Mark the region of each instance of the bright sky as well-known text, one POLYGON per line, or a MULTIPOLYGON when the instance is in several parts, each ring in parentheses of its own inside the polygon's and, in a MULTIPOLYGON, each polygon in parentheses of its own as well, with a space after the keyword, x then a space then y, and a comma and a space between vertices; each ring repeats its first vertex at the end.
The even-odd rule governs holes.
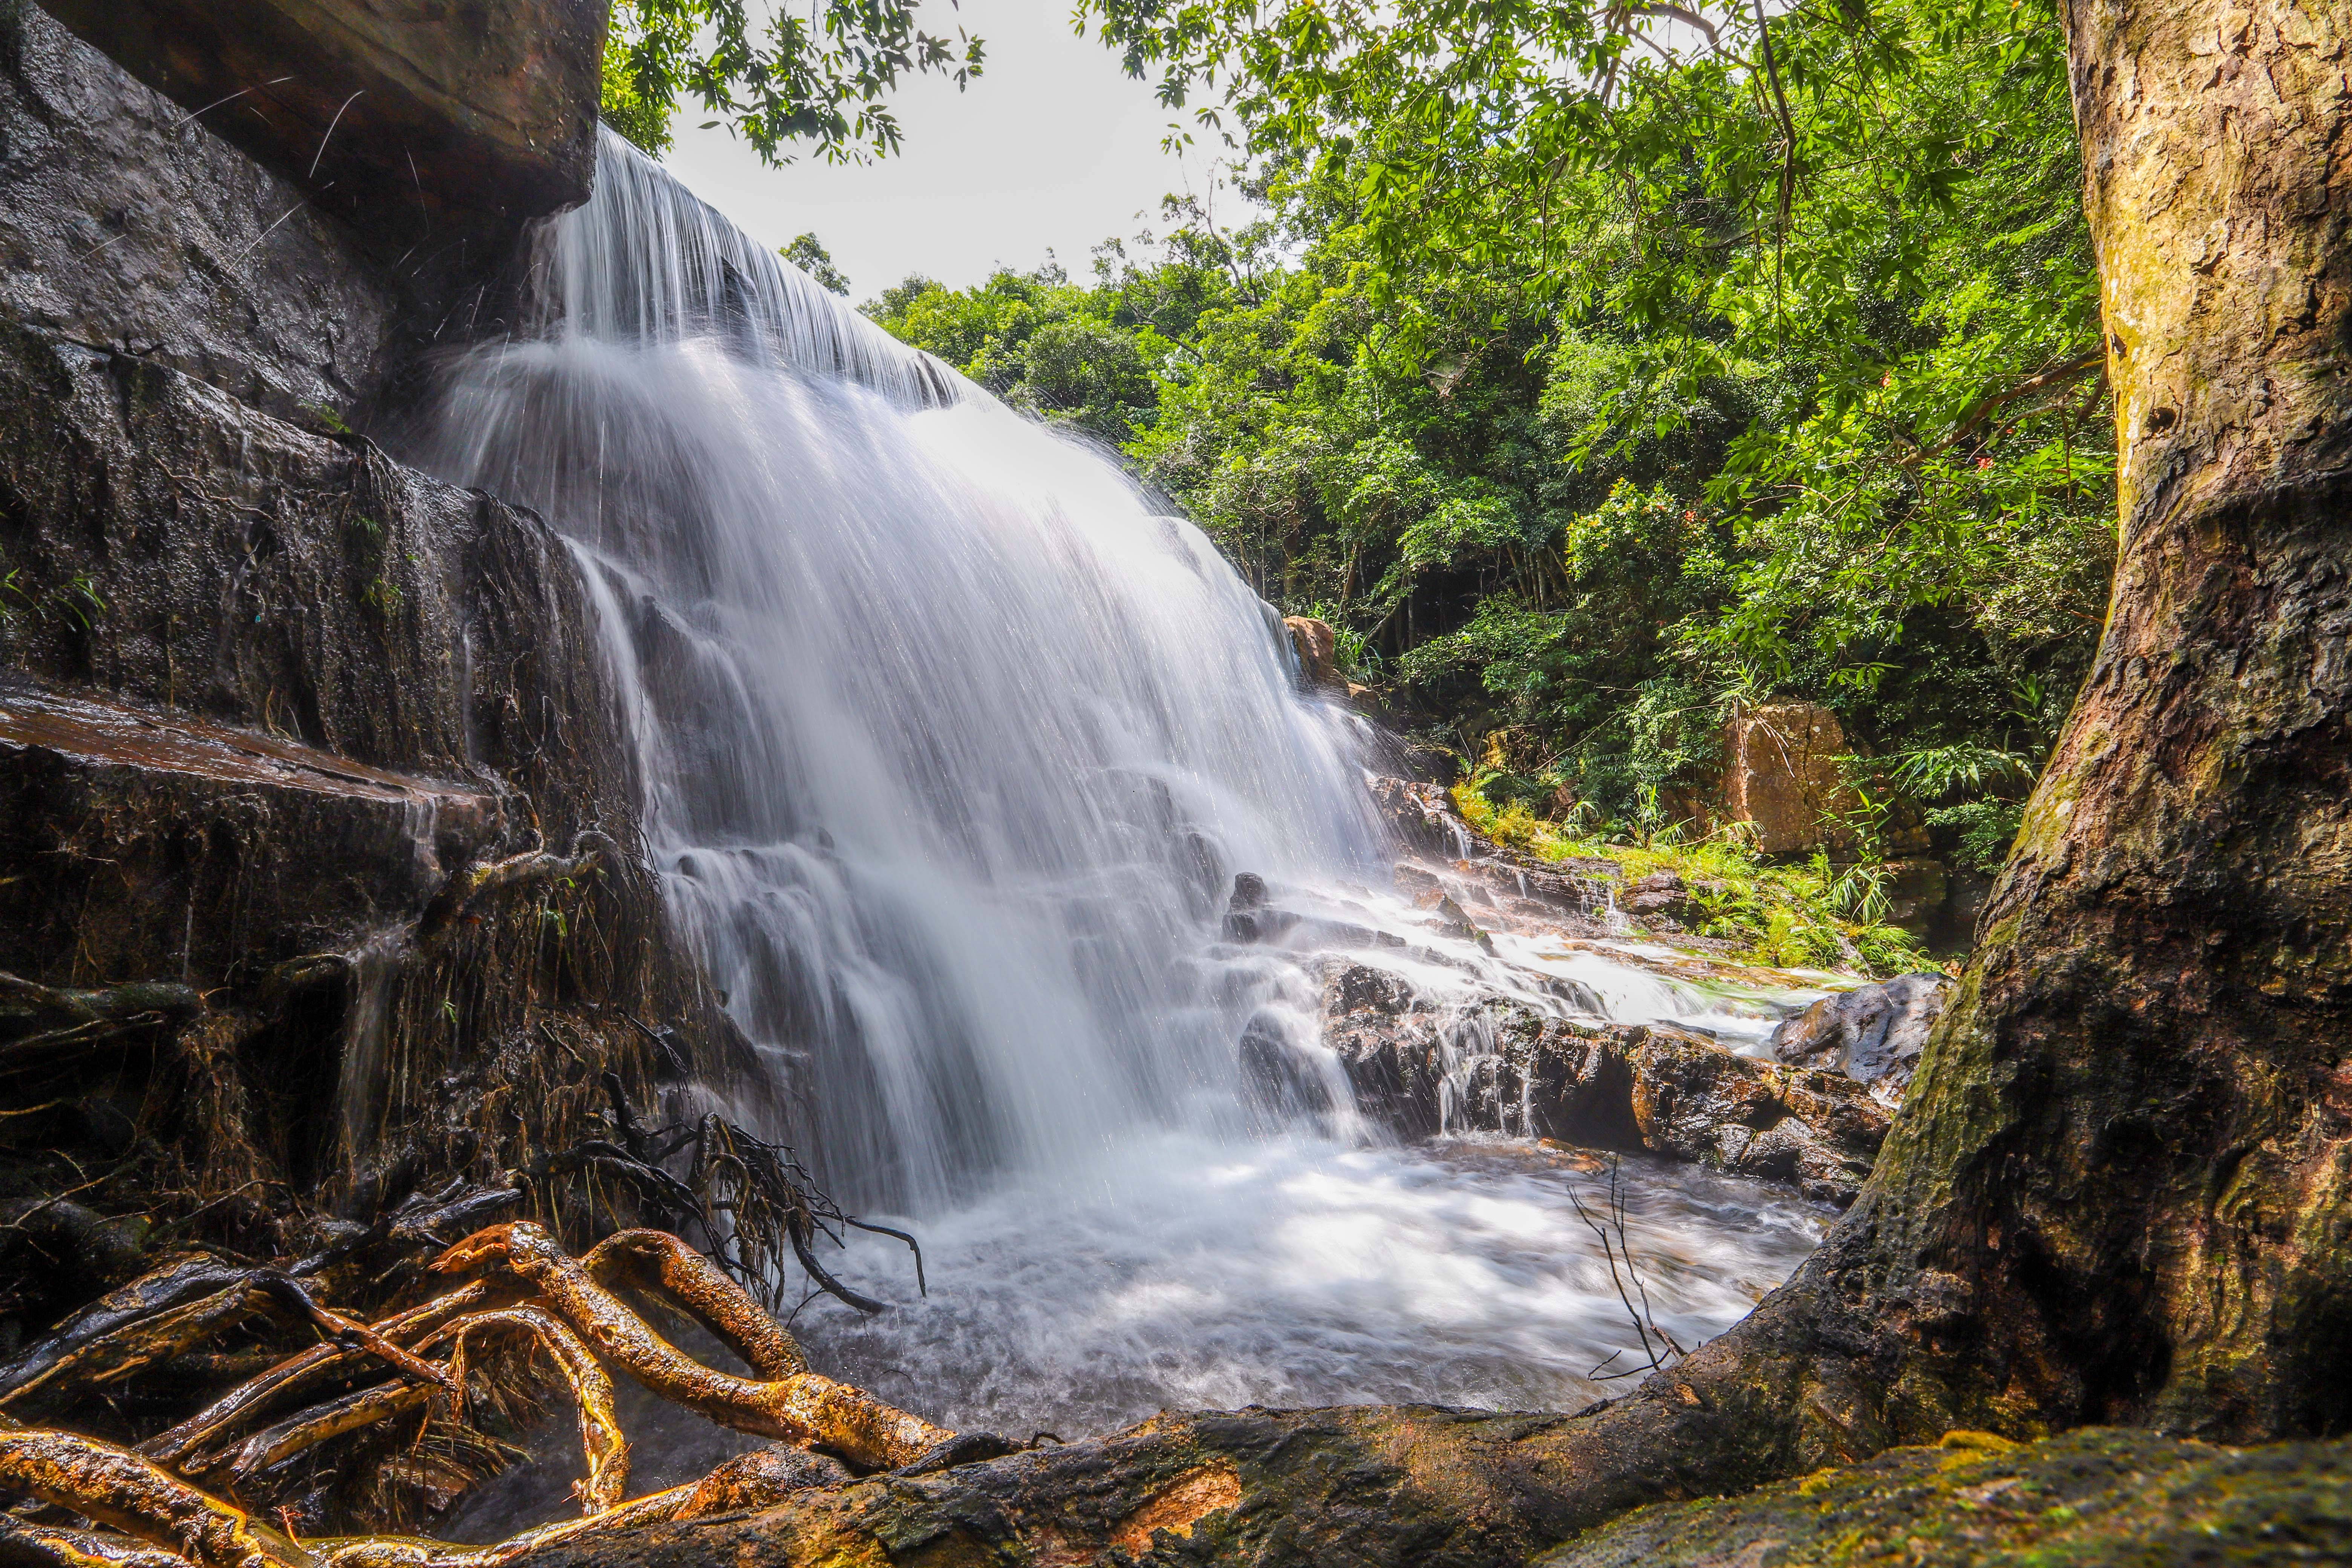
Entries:
POLYGON ((963 93, 934 76, 903 86, 894 100, 906 136, 902 153, 865 166, 834 166, 805 161, 772 170, 722 129, 700 132, 698 105, 682 106, 667 167, 755 238, 774 247, 812 230, 829 249, 860 302, 916 271, 954 287, 976 283, 1001 263, 1024 268, 1040 264, 1050 247, 1075 277, 1085 278, 1094 245, 1157 223, 1160 195, 1206 183, 1208 162, 1198 150, 1181 162, 1159 150, 1171 114, 1155 103, 1150 83, 1130 79, 1098 40, 1072 33, 1069 0, 963 0, 958 12, 934 0, 920 14, 935 31, 950 16, 986 40, 985 70, 963 93))

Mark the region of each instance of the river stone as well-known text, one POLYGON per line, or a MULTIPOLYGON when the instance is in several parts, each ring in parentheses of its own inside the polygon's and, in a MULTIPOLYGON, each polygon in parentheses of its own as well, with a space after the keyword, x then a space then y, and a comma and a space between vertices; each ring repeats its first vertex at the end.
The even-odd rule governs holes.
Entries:
POLYGON ((1244 1099, 1250 1109, 1270 1121, 1277 1122, 1328 1115, 1331 1109, 1330 1094, 1321 1075, 1301 1049, 1293 1044, 1275 1020, 1262 1015, 1253 1017, 1239 1044, 1239 1062, 1244 1099))
POLYGON ((1933 1026, 1940 1016, 1950 984, 1947 976, 1919 972, 1826 997, 1777 1027, 1769 1041, 1776 1059, 1795 1065, 1844 1074, 1887 1099, 1899 1099, 1909 1083, 1933 1026))
MULTIPOLYGON (((1809 1197, 1843 1206, 1855 1197, 1887 1130, 1890 1113, 1861 1085, 1844 1076, 1742 1057, 1692 1030, 1667 1025, 1599 1024, 1553 1016, 1503 994, 1489 993, 1437 1005, 1402 977, 1369 964, 1334 959, 1325 970, 1321 1036, 1349 1080, 1360 1115, 1402 1140, 1426 1138, 1443 1131, 1486 1131, 1701 1163, 1732 1174, 1790 1184, 1809 1197)), ((1272 1082, 1272 1060, 1257 1070, 1272 1082)))
POLYGON ((1844 1206, 1857 1194, 1887 1131, 1889 1115, 1863 1087, 1838 1075, 1773 1064, 1738 1055, 1691 1031, 1650 1024, 1624 1044, 1633 1063, 1633 1108, 1643 1147, 1651 1152, 1714 1167, 1734 1174, 1793 1184, 1809 1197, 1844 1206))

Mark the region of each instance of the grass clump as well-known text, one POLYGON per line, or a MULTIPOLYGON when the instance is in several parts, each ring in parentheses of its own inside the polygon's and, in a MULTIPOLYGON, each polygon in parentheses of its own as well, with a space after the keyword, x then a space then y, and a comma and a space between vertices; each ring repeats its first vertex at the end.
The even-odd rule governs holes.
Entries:
POLYGON ((1594 823, 1579 815, 1559 822, 1539 816, 1523 801, 1496 805, 1472 777, 1450 792, 1459 812, 1475 830, 1496 843, 1551 863, 1580 858, 1610 861, 1628 885, 1664 871, 1678 878, 1701 916, 1683 922, 1699 936, 1737 943, 1737 957, 1760 965, 1841 970, 1876 977, 1942 968, 1910 933, 1886 922, 1885 871, 1875 865, 1833 866, 1823 853, 1795 863, 1767 861, 1730 830, 1691 837, 1679 825, 1594 823))

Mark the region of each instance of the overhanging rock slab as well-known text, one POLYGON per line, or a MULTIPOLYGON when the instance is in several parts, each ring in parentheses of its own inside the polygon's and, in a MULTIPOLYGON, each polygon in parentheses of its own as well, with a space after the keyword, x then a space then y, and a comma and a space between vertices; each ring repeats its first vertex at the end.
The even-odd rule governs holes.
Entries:
POLYGON ((306 188, 315 200, 384 244, 424 247, 458 244, 490 224, 513 225, 583 202, 593 176, 596 117, 607 9, 604 0, 41 0, 47 10, 149 85, 174 99, 211 129, 306 188))

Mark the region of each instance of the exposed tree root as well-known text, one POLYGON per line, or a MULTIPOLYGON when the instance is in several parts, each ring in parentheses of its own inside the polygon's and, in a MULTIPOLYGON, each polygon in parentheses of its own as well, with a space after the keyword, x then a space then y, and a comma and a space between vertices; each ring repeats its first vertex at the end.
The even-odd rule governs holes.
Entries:
MULTIPOLYGON (((615 1412, 607 1365, 727 1426, 830 1450, 858 1469, 891 1468, 1006 1451, 1001 1441, 956 1436, 811 1371, 798 1344, 728 1272, 665 1232, 624 1230, 576 1259, 536 1225, 519 1221, 481 1231, 443 1252, 435 1269, 483 1275, 426 1303, 369 1325, 326 1308, 311 1283, 278 1269, 239 1269, 210 1260, 180 1264, 126 1286, 13 1364, 7 1399, 118 1381, 255 1315, 315 1326, 327 1339, 271 1366, 137 1450, 73 1432, 23 1427, 0 1413, 0 1487, 89 1520, 95 1531, 0 1515, 0 1561, 62 1568, 488 1568, 593 1531, 676 1518, 699 1482, 625 1503, 629 1448, 615 1412), (234 1500, 312 1450, 404 1418, 465 1425, 468 1402, 496 1394, 473 1361, 492 1338, 551 1362, 576 1410, 586 1471, 577 1489, 584 1516, 482 1548, 396 1536, 299 1538, 260 1521, 234 1500), (754 1375, 739 1377, 702 1365, 669 1344, 614 1292, 617 1287, 667 1302, 703 1324, 743 1358, 754 1375)), ((847 1475, 834 1460, 814 1458, 736 1477, 711 1498, 835 1481, 847 1475)))
POLYGON ((553 1356, 574 1396, 587 1474, 577 1489, 585 1510, 592 1514, 619 1506, 625 1495, 628 1472, 628 1447, 615 1414, 612 1384, 592 1352, 577 1335, 551 1314, 535 1307, 521 1306, 468 1314, 455 1321, 425 1342, 424 1349, 449 1341, 457 1370, 453 1382, 464 1384, 464 1354, 467 1335, 497 1330, 525 1332, 553 1356))
MULTIPOLYGON (((879 1402, 862 1391, 805 1371, 766 1380, 741 1379, 704 1366, 674 1349, 535 1224, 519 1222, 485 1230, 453 1247, 433 1265, 436 1270, 457 1273, 502 1267, 528 1283, 595 1348, 601 1357, 619 1366, 655 1394, 700 1412, 724 1426, 805 1445, 822 1445, 868 1468, 889 1468, 912 1463, 955 1435, 879 1402)), ((729 1316, 758 1310, 746 1293, 729 1316)))

